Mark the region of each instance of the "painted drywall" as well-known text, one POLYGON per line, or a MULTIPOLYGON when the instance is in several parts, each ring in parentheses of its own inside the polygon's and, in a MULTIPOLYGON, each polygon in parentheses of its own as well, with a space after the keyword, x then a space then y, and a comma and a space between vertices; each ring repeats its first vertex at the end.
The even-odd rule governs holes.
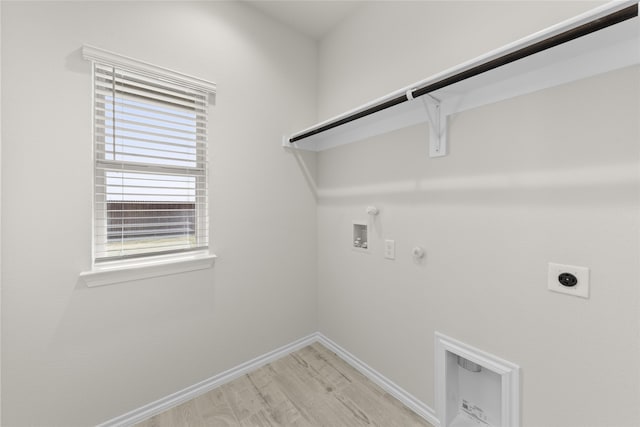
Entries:
MULTIPOLYGON (((450 155, 435 160, 427 157, 428 126, 416 126, 318 154, 318 273, 319 331, 434 409, 434 331, 438 331, 522 366, 522 423, 523 427, 640 426, 639 315, 639 162, 640 71, 637 66, 460 113, 451 118, 449 126, 450 155), (586 266, 591 269, 591 298, 581 299, 547 291, 547 262, 586 266), (368 221, 370 254, 352 250, 352 221, 368 221), (385 260, 382 251, 384 238, 396 240, 396 260, 385 260), (420 245, 426 249, 426 259, 415 262, 410 248, 420 245), (376 205, 381 213, 373 219, 364 212, 367 206, 376 205)), ((319 119, 324 119, 590 8, 595 4, 543 2, 377 2, 367 4, 320 42, 319 50, 319 119)))
MULTIPOLYGON (((2 220, 2 182, 1 178, 2 174, 2 155, 1 157, 2 149, 2 107, 0 102, 0 423, 2 419, 2 392, 1 390, 2 378, 2 320, 2 258, 1 254, 2 248, 2 226, 1 228, 2 220)), ((2 58, 1 51, 2 41, 1 30, 0 33, 0 82, 2 81, 2 58)), ((0 23, 2 18, 2 6, 0 2, 0 23)), ((0 83, 0 100, 2 99, 2 89, 0 83)))
MULTIPOLYGON (((2 2, 2 294, 2 426, 48 425, 69 426, 95 425, 175 392, 316 331, 316 204, 300 165, 300 159, 278 147, 282 136, 315 119, 316 43, 277 24, 240 2, 2 2), (91 200, 92 196, 91 65, 80 57, 83 42, 218 83, 216 103, 210 110, 210 219, 212 251, 219 256, 213 269, 96 288, 86 288, 77 275, 91 267, 91 200)), ((314 174, 314 156, 305 156, 306 173, 314 174)))

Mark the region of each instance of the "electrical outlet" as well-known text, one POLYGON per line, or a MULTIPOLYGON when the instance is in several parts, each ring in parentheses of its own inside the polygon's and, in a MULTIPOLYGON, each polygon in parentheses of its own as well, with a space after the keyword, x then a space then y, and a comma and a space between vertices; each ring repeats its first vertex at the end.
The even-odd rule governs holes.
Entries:
POLYGON ((395 241, 393 240, 385 240, 384 245, 384 257, 387 259, 391 259, 391 260, 395 259, 395 241))
POLYGON ((552 291, 580 297, 585 298, 589 298, 589 269, 585 267, 558 264, 556 263, 548 263, 548 289, 552 291))

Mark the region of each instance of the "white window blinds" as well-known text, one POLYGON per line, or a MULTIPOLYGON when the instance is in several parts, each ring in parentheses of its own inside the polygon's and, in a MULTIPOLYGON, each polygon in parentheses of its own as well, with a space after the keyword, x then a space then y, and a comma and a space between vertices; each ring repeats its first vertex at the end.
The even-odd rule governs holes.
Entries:
POLYGON ((138 257, 207 249, 208 245, 207 126, 208 92, 184 85, 172 79, 94 61, 94 138, 95 144, 94 259, 95 263, 138 257))

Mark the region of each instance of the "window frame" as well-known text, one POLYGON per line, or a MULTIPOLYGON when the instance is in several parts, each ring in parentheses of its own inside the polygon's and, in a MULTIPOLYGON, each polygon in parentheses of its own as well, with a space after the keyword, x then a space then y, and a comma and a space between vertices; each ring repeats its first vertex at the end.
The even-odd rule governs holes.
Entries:
MULTIPOLYGON (((82 57, 91 62, 92 92, 92 162, 94 170, 92 185, 92 225, 91 270, 80 274, 87 286, 98 286, 108 284, 197 270, 211 267, 216 256, 210 253, 208 248, 196 249, 171 253, 152 253, 131 257, 96 260, 96 254, 99 244, 96 235, 96 206, 100 203, 106 204, 108 200, 99 201, 96 183, 98 163, 107 161, 98 159, 96 154, 97 144, 95 130, 95 67, 98 64, 129 72, 149 78, 157 79, 176 85, 201 92, 205 95, 205 109, 215 100, 216 87, 214 83, 108 51, 85 44, 82 49, 82 57)), ((206 151, 203 157, 196 157, 196 169, 200 166, 204 167, 204 174, 196 177, 195 185, 200 184, 206 186, 208 179, 208 161, 206 151)), ((206 196, 205 215, 197 215, 196 232, 208 223, 208 198, 206 196)), ((155 169, 166 172, 172 169, 160 165, 155 169)), ((194 210, 199 210, 196 193, 194 210)), ((106 186, 107 171, 103 171, 103 178, 106 186)), ((149 172, 150 168, 144 167, 144 172, 149 172)), ((136 170, 127 170, 134 173, 136 170)), ((108 226, 105 222, 105 231, 108 226)))

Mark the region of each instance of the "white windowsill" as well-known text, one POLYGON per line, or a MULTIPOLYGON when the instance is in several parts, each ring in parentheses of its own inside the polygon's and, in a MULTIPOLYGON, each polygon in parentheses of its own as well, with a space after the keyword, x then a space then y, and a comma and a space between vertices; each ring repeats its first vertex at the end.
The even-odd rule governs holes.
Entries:
POLYGON ((174 274, 205 269, 212 267, 215 261, 216 255, 205 252, 194 254, 151 257, 143 259, 103 263, 95 267, 90 271, 80 273, 80 278, 89 287, 93 287, 120 283, 131 281, 174 274))

